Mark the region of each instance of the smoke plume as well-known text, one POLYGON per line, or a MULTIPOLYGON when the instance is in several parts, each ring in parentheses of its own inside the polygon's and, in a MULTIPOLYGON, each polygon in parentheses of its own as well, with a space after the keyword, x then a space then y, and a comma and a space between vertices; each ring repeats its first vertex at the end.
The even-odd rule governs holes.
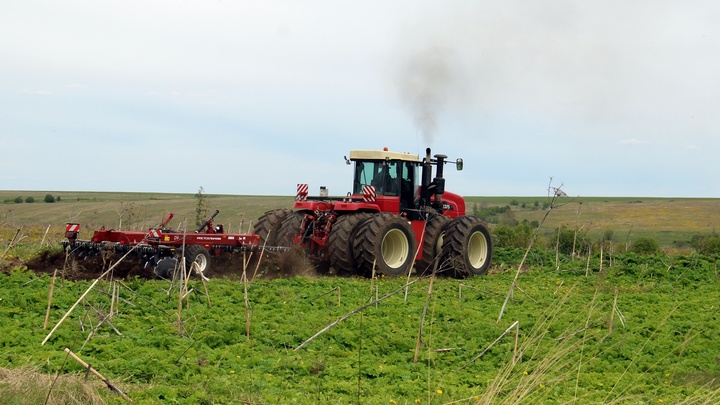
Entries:
POLYGON ((439 45, 429 45, 407 54, 400 62, 397 69, 394 82, 401 103, 407 108, 411 115, 416 128, 422 133, 424 142, 430 145, 436 132, 440 115, 454 96, 457 71, 456 66, 453 62, 454 54, 451 48, 439 45))

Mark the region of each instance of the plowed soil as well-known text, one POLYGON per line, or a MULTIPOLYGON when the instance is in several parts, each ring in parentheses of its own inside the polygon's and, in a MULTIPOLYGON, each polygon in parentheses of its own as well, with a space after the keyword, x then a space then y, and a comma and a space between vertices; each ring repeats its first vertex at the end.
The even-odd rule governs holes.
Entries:
MULTIPOLYGON (((12 268, 24 265, 30 270, 38 274, 54 274, 56 270, 59 275, 66 279, 75 280, 90 280, 98 277, 114 265, 111 276, 124 279, 136 277, 146 279, 158 278, 151 266, 146 267, 136 259, 129 256, 122 260, 120 255, 99 255, 86 258, 67 257, 63 252, 52 253, 45 251, 38 257, 23 263, 17 260, 3 262, 0 271, 9 272, 12 268)), ((310 262, 305 256, 301 249, 294 249, 284 252, 266 252, 258 264, 258 257, 250 259, 245 268, 248 278, 272 279, 277 278, 287 278, 297 276, 312 277, 323 275, 310 262)), ((222 254, 212 258, 208 277, 213 278, 242 279, 243 267, 243 257, 239 254, 222 254)))

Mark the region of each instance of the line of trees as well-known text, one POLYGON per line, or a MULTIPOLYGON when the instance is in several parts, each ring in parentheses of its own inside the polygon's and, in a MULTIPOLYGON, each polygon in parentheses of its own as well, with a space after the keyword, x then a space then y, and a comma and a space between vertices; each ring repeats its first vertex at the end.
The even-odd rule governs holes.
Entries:
MULTIPOLYGON (((24 197, 19 196, 13 199, 8 199, 4 200, 4 203, 35 203, 36 199, 32 196, 24 197)), ((56 197, 50 194, 46 194, 43 200, 46 203, 52 203, 61 201, 61 197, 59 196, 56 197)))

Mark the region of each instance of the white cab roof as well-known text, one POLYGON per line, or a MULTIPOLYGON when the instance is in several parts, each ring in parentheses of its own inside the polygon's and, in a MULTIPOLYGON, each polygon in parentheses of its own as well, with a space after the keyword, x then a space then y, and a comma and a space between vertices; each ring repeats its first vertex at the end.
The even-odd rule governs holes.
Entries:
POLYGON ((383 150, 354 150, 350 152, 350 160, 386 160, 384 159, 394 160, 416 162, 422 162, 418 155, 404 152, 395 152, 383 150))

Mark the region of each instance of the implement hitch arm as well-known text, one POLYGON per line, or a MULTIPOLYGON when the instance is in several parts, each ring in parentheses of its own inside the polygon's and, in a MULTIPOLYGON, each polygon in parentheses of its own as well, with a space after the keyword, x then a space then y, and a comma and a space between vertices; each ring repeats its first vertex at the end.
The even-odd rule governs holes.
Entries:
POLYGON ((211 216, 211 217, 206 220, 195 232, 195 233, 199 233, 203 231, 206 227, 211 227, 212 223, 212 221, 217 214, 218 216, 219 210, 216 210, 211 216))

